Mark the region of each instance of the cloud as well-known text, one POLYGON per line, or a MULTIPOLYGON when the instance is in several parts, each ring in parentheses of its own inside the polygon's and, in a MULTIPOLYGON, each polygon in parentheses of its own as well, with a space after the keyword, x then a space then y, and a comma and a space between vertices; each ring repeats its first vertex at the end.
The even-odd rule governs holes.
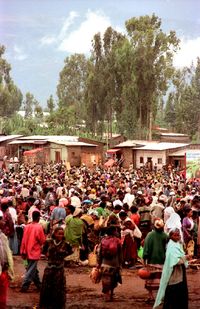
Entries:
POLYGON ((50 35, 47 35, 41 38, 40 41, 41 45, 50 45, 55 43, 59 43, 58 44, 66 37, 67 33, 67 32, 69 28, 73 23, 75 18, 78 17, 78 13, 74 11, 71 11, 69 14, 69 15, 64 22, 64 23, 61 29, 59 34, 54 36, 50 35))
POLYGON ((180 45, 180 49, 174 57, 174 65, 177 67, 182 67, 186 66, 189 67, 193 61, 194 64, 196 64, 197 57, 200 57, 200 37, 198 37, 194 39, 188 39, 182 38, 181 41, 180 45))
POLYGON ((95 33, 99 32, 104 33, 107 28, 107 27, 111 26, 111 22, 109 18, 105 16, 103 12, 98 11, 92 12, 93 11, 88 11, 86 15, 86 19, 80 24, 79 28, 71 32, 68 36, 68 37, 63 38, 59 45, 58 50, 67 52, 72 53, 89 53, 89 52, 91 48, 91 42, 93 37, 95 33))
MULTIPOLYGON (((40 43, 42 46, 49 45, 53 45, 51 44, 57 45, 57 50, 64 52, 73 53, 83 53, 87 54, 91 51, 92 41, 94 35, 99 32, 103 34, 108 27, 112 25, 109 17, 105 15, 102 11, 94 11, 88 10, 82 23, 78 24, 75 29, 74 23, 75 19, 81 16, 75 11, 71 11, 68 16, 65 20, 60 30, 57 34, 53 35, 46 35, 40 39, 40 43), (71 30, 72 26, 73 26, 75 30, 71 30)), ((118 26, 114 28, 120 32, 124 32, 124 28, 118 26)))
POLYGON ((41 38, 40 41, 41 45, 50 45, 56 42, 56 38, 52 36, 45 36, 41 38))
POLYGON ((73 23, 75 18, 79 16, 77 12, 73 11, 71 11, 69 15, 65 21, 58 37, 59 40, 63 40, 67 34, 67 32, 69 28, 73 23))
POLYGON ((22 61, 26 59, 27 59, 28 55, 24 53, 22 48, 21 48, 16 45, 14 45, 14 59, 17 60, 22 61))

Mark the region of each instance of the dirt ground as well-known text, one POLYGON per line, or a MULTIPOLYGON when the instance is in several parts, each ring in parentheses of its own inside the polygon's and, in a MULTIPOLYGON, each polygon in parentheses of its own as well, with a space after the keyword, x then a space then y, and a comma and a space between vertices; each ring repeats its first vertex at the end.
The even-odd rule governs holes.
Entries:
MULTIPOLYGON (((95 285, 90 281, 89 274, 91 270, 89 267, 72 267, 66 268, 67 290, 67 298, 66 309, 94 309, 98 308, 105 309, 113 309, 118 307, 122 309, 152 308, 152 305, 147 304, 145 300, 147 299, 147 293, 144 287, 144 281, 137 276, 137 270, 123 270, 122 277, 123 275, 123 284, 115 289, 115 300, 111 303, 104 302, 101 295, 101 283, 96 285, 95 285)), ((21 257, 15 255, 14 259, 15 269, 15 281, 10 284, 7 307, 11 309, 24 308, 22 309, 38 308, 39 293, 38 293, 33 285, 28 293, 20 293, 20 288, 24 272, 24 268, 21 257)), ((187 274, 189 293, 189 309, 200 309, 200 270, 187 269, 187 274)), ((46 261, 42 260, 39 263, 40 276, 42 277, 46 261)))

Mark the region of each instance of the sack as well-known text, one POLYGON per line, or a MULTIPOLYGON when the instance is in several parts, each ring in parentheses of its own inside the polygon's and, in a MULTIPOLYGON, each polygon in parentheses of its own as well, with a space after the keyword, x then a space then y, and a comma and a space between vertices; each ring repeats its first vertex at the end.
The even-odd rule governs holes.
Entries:
POLYGON ((107 259, 111 259, 115 256, 117 255, 119 246, 120 244, 120 240, 116 237, 106 237, 102 239, 101 244, 101 249, 102 257, 107 259))
POLYGON ((102 216, 101 215, 98 223, 100 228, 106 228, 107 226, 108 221, 109 217, 105 218, 102 216))
POLYGON ((99 268, 93 267, 92 272, 91 270, 90 277, 91 281, 95 284, 99 283, 101 279, 101 270, 99 268))

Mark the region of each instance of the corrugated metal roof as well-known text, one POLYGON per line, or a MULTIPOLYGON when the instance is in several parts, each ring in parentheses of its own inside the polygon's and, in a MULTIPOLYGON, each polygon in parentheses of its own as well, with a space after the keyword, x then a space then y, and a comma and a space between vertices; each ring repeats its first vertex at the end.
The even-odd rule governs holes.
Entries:
POLYGON ((115 146, 116 148, 127 147, 133 147, 137 146, 136 147, 140 145, 142 146, 152 144, 159 143, 159 141, 155 141, 139 140, 128 140, 126 141, 125 141, 115 146))
POLYGON ((78 137, 74 136, 40 136, 36 135, 38 136, 33 136, 23 137, 17 140, 10 142, 9 144, 13 145, 16 144, 45 144, 49 142, 63 145, 68 146, 81 146, 96 147, 97 145, 78 141, 78 137))
POLYGON ((133 142, 134 141, 128 140, 126 141, 121 143, 115 146, 116 148, 125 147, 133 147, 137 145, 133 142))
POLYGON ((146 145, 142 147, 136 147, 133 149, 142 150, 155 150, 159 151, 171 149, 182 147, 184 147, 190 144, 177 143, 161 142, 159 143, 154 143, 147 145, 146 145))
POLYGON ((181 137, 188 137, 188 135, 180 133, 174 133, 170 132, 172 133, 158 133, 162 136, 165 136, 174 137, 172 136, 176 137, 174 136, 181 137))
POLYGON ((74 141, 70 142, 60 141, 53 140, 49 140, 49 142, 58 144, 68 146, 76 146, 74 147, 79 146, 95 147, 98 145, 92 144, 81 142, 72 142, 74 141))
POLYGON ((55 135, 51 136, 37 135, 33 136, 28 136, 20 138, 20 140, 42 140, 40 139, 48 141, 50 140, 70 142, 78 142, 79 137, 75 136, 59 136, 55 135))
POLYGON ((43 140, 15 140, 8 143, 12 145, 19 144, 41 144, 39 145, 44 144, 45 144, 49 141, 43 140))
POLYGON ((196 153, 200 153, 200 149, 190 149, 186 148, 181 150, 180 150, 170 153, 169 156, 178 156, 176 157, 181 156, 185 156, 185 155, 187 151, 189 152, 196 153))
POLYGON ((22 135, 9 135, 5 136, 3 135, 1 136, 0 137, 0 143, 5 141, 17 138, 22 137, 22 135))

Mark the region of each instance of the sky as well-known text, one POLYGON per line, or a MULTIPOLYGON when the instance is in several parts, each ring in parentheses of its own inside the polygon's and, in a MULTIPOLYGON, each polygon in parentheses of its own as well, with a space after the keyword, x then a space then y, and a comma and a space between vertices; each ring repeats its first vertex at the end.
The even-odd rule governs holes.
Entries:
POLYGON ((95 33, 100 32, 103 34, 107 27, 111 26, 118 31, 125 32, 125 21, 133 17, 138 17, 142 15, 152 15, 153 13, 162 19, 161 29, 167 33, 171 30, 175 30, 178 38, 181 40, 180 46, 180 50, 174 58, 174 66, 179 67, 190 66, 200 54, 200 0, 83 0, 0 0, 0 44, 6 46, 6 51, 4 56, 11 66, 11 75, 15 83, 20 89, 22 93, 31 92, 44 108, 51 93, 56 100, 56 89, 59 79, 59 74, 64 66, 64 60, 73 53, 83 53, 88 57, 91 49, 91 41, 95 33))

